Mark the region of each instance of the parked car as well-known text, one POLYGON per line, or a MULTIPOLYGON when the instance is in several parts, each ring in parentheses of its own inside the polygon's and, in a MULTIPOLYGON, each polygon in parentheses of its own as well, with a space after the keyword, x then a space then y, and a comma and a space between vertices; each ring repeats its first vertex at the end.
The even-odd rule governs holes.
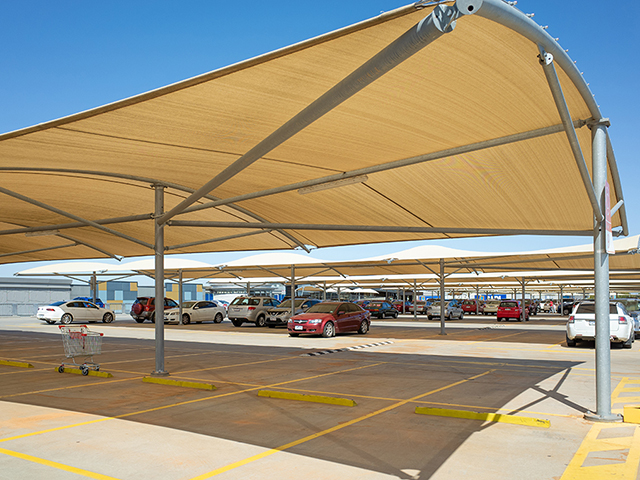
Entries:
MULTIPOLYGON (((197 323, 201 323, 205 321, 211 321, 215 323, 221 323, 224 319, 226 315, 226 309, 220 304, 214 301, 191 301, 182 303, 182 324, 197 323)), ((180 312, 179 308, 171 308, 164 311, 164 321, 170 323, 179 323, 180 317, 180 312)))
POLYGON ((228 311, 228 316, 234 326, 239 327, 245 322, 255 323, 256 327, 264 327, 266 324, 267 312, 274 307, 278 307, 280 302, 274 298, 270 297, 252 296, 242 296, 234 299, 229 306, 228 311))
POLYGON ((537 315, 538 311, 538 302, 535 300, 525 300, 525 306, 527 309, 529 317, 535 315, 537 315))
MULTIPOLYGON (((266 321, 266 325, 271 328, 281 325, 286 326, 288 321, 291 316, 291 302, 289 298, 278 305, 278 307, 272 308, 267 311, 266 321)), ((308 308, 322 301, 315 299, 296 298, 294 304, 295 310, 295 314, 304 313, 308 308)))
POLYGON ((325 337, 333 337, 336 333, 353 332, 357 332, 361 334, 365 334, 369 331, 370 325, 370 313, 353 303, 347 302, 323 302, 312 306, 304 313, 291 317, 288 322, 287 327, 290 336, 296 337, 301 334, 319 334, 325 337))
MULTIPOLYGON (((578 341, 595 340, 596 331, 595 320, 595 303, 591 301, 579 303, 570 316, 566 328, 566 338, 567 346, 571 347, 575 346, 578 341)), ((622 344, 624 348, 631 348, 635 337, 633 320, 622 303, 618 302, 609 302, 610 339, 612 343, 622 344)))
MULTIPOLYGON (((155 297, 138 297, 133 304, 131 309, 130 314, 137 323, 142 323, 147 319, 154 323, 155 323, 155 297)), ((171 299, 164 297, 164 310, 174 308, 178 308, 178 303, 171 299)))
POLYGON ((423 314, 423 315, 427 313, 428 303, 425 301, 418 301, 414 303, 414 306, 410 307, 409 311, 413 314, 414 307, 416 310, 416 314, 423 314))
POLYGON ((461 306, 461 307, 465 314, 478 314, 479 312, 479 301, 475 299, 467 299, 462 301, 461 306))
MULTIPOLYGON (((457 301, 453 300, 446 300, 445 303, 445 319, 450 320, 454 318, 463 319, 464 312, 457 301)), ((441 306, 439 300, 434 300, 432 304, 428 306, 427 312, 427 316, 429 320, 435 318, 439 319, 441 315, 441 306)))
POLYGON ((579 304, 581 302, 572 300, 571 301, 567 301, 563 302, 562 306, 562 310, 561 310, 563 315, 567 315, 571 314, 575 306, 579 304))
POLYGON ((496 315, 501 302, 500 300, 487 300, 484 305, 482 309, 482 313, 485 315, 496 315))
POLYGON ((76 297, 72 300, 78 300, 87 301, 95 304, 102 308, 103 308, 107 307, 105 305, 100 298, 96 298, 95 302, 94 302, 92 297, 76 297))
POLYGON ((404 314, 412 311, 412 303, 408 301, 404 302, 404 306, 403 307, 403 303, 400 299, 396 301, 392 302, 392 304, 396 310, 400 313, 404 314))
MULTIPOLYGON (((522 312, 523 312, 522 303, 520 300, 505 300, 501 301, 496 314, 498 322, 505 320, 513 319, 519 321, 523 321, 523 317, 522 312)), ((527 321, 529 320, 529 314, 528 309, 524 308, 524 320, 527 321)))
POLYGON ((369 312, 371 316, 375 316, 380 319, 382 319, 388 316, 395 318, 399 317, 398 316, 398 312, 393 305, 387 302, 379 301, 370 301, 368 304, 361 307, 369 312))
POLYGON ((111 323, 115 317, 114 313, 108 309, 99 306, 93 303, 86 301, 73 300, 71 301, 59 301, 46 306, 39 307, 36 316, 37 318, 44 321, 49 324, 54 324, 58 321, 63 324, 68 324, 74 321, 87 322, 94 322, 101 321, 105 323, 111 323))

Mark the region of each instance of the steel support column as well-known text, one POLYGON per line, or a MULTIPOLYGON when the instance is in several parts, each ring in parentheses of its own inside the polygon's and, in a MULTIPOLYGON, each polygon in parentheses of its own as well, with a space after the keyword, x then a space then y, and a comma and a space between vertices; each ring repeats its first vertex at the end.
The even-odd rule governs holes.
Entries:
POLYGON ((179 271, 179 283, 178 281, 179 290, 178 294, 179 298, 178 300, 179 306, 179 313, 178 324, 183 324, 183 307, 182 305, 184 300, 183 289, 183 271, 181 268, 179 271))
POLYGON ((439 261, 439 267, 440 265, 439 274, 440 300, 440 335, 446 335, 445 326, 445 271, 444 260, 442 257, 439 261))
POLYGON ((521 319, 523 322, 527 320, 527 316, 525 312, 526 305, 525 298, 526 279, 527 278, 523 277, 521 287, 522 285, 522 304, 521 315, 522 319, 521 319))
MULTIPOLYGON (((154 247, 155 255, 155 310, 154 314, 155 320, 155 369, 151 374, 155 376, 165 376, 170 374, 165 370, 164 355, 164 299, 165 295, 164 282, 164 225, 154 222, 155 228, 155 243, 154 247)), ((164 185, 154 185, 155 193, 155 208, 154 210, 155 218, 159 218, 164 212, 164 185)))
POLYGON ((97 297, 97 278, 95 270, 92 274, 90 282, 92 301, 94 303, 96 303, 97 297))
MULTIPOLYGON (((588 414, 584 417, 590 420, 606 422, 622 421, 621 415, 611 413, 611 371, 609 303, 610 299, 609 284, 609 258, 606 248, 606 232, 605 221, 596 221, 594 231, 594 278, 595 282, 596 354, 596 414, 588 414)), ((607 158, 606 141, 608 121, 601 119, 592 126, 592 146, 594 188, 600 205, 601 211, 605 211, 605 186, 607 179, 607 158)))
POLYGON ((323 302, 326 301, 326 292, 327 288, 326 285, 326 281, 324 281, 323 284, 323 302))
POLYGON ((291 316, 295 316, 295 265, 291 265, 291 316))
POLYGON ((414 320, 417 320, 417 283, 416 279, 414 279, 413 286, 413 314, 414 320))

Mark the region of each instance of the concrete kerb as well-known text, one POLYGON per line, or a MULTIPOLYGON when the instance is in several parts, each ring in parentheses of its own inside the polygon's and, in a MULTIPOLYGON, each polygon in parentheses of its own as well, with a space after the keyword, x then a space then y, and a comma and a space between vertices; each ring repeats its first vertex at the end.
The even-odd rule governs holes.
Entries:
POLYGON ((12 366, 16 367, 27 368, 34 368, 34 367, 31 363, 15 361, 5 360, 0 360, 0 365, 12 366))
POLYGON ((263 397, 283 399, 303 401, 310 402, 354 407, 358 405, 354 400, 345 398, 324 396, 320 395, 302 394, 287 392, 264 390, 259 390, 258 396, 263 397))
POLYGON ((142 382, 164 385, 198 389, 207 390, 216 390, 216 386, 212 384, 199 382, 186 381, 176 380, 166 378, 152 377, 144 377, 142 382))
POLYGON ((550 428, 550 421, 542 419, 505 414, 487 413, 463 410, 446 409, 427 407, 415 407, 415 414, 429 415, 447 417, 476 420, 505 423, 529 426, 545 428, 550 428))

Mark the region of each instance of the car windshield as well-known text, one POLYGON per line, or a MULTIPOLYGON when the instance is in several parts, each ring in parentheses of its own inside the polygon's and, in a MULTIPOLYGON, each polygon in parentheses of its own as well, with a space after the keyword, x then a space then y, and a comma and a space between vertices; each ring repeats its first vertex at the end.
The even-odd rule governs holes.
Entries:
MULTIPOLYGON (((292 300, 288 299, 279 304, 278 307, 285 308, 291 308, 291 301, 292 300)), ((296 299, 295 302, 295 307, 298 308, 303 304, 305 300, 301 299, 296 299)))
POLYGON ((51 306, 59 306, 67 302, 63 301, 56 301, 58 302, 54 302, 49 305, 51 306))
POLYGON ((517 302, 509 301, 504 301, 500 303, 500 307, 510 308, 514 308, 519 306, 518 305, 517 302))
POLYGON ((333 313, 336 309, 338 305, 334 303, 319 303, 315 305, 314 305, 307 310, 307 313, 333 313))
POLYGON ((476 303, 472 300, 466 300, 462 302, 464 303, 462 304, 467 305, 472 305, 476 303))
POLYGON ((260 299, 258 298, 242 297, 237 297, 239 298, 234 299, 231 305, 240 306, 256 306, 260 304, 260 299))
MULTIPOLYGON (((580 303, 574 314, 595 314, 595 303, 580 303)), ((616 304, 612 303, 609 306, 609 314, 616 314, 618 313, 617 309, 616 304)))
POLYGON ((501 302, 499 301, 487 301, 486 305, 491 306, 495 306, 500 305, 501 302))
POLYGON ((193 307, 193 305, 197 302, 191 301, 189 302, 183 302, 182 305, 183 308, 189 308, 193 307))

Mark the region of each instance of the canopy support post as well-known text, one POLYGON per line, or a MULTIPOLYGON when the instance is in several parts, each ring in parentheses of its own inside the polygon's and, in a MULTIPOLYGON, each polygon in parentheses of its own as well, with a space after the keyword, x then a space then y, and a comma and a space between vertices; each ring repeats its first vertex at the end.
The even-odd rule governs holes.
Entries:
MULTIPOLYGON (((154 314, 155 318, 155 371, 150 375, 157 376, 166 376, 170 374, 165 370, 164 353, 164 299, 165 295, 164 284, 164 225, 155 222, 155 243, 154 247, 155 257, 155 310, 154 314)), ((156 184, 153 186, 155 190, 155 218, 159 217, 163 214, 164 208, 164 185, 156 184)))
MULTIPOLYGON (((596 336, 595 342, 596 353, 596 413, 587 413, 584 417, 588 420, 604 422, 622 422, 622 415, 611 413, 611 377, 609 305, 610 300, 609 281, 609 257, 606 247, 606 231, 605 220, 597 219, 594 230, 594 264, 595 298, 596 336)), ((606 207, 607 158, 606 141, 608 121, 604 119, 600 119, 592 125, 592 143, 594 187, 602 210, 606 207)))
POLYGON ((444 260, 442 257, 439 261, 440 270, 439 268, 439 275, 438 282, 439 280, 440 300, 440 335, 446 335, 445 326, 445 269, 444 260))
POLYGON ((183 324, 183 307, 182 305, 184 300, 183 285, 183 271, 181 268, 179 271, 178 292, 179 314, 178 323, 179 325, 183 324))
POLYGON ((417 321, 417 281, 418 280, 414 279, 413 284, 413 319, 417 321))
POLYGON ((326 285, 326 281, 324 281, 323 284, 323 302, 327 301, 326 300, 326 292, 327 288, 326 285))
POLYGON ((291 267, 291 316, 293 317, 295 314, 295 288, 296 290, 295 281, 295 265, 292 264, 291 267))
POLYGON ((526 321, 528 317, 527 316, 525 312, 526 304, 525 299, 526 279, 524 276, 522 279, 522 295, 521 314, 522 320, 520 321, 526 321))
POLYGON ((97 279, 96 272, 94 271, 91 276, 90 285, 91 289, 92 301, 95 305, 97 298, 97 279))

